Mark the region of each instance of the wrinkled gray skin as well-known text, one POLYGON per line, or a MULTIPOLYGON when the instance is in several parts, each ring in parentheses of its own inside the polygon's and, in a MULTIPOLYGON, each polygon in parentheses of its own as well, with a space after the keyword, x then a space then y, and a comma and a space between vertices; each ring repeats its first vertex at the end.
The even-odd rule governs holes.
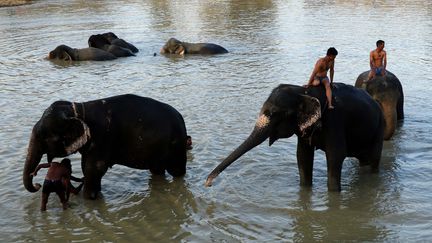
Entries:
POLYGON ((187 133, 183 118, 179 112, 171 106, 149 98, 132 95, 121 95, 103 99, 79 103, 64 101, 57 101, 47 108, 38 122, 34 125, 31 135, 26 159, 23 171, 23 184, 28 191, 35 192, 40 188, 39 184, 34 185, 32 176, 30 175, 41 161, 42 156, 46 154, 49 163, 55 158, 62 158, 77 152, 81 154, 81 165, 84 176, 84 198, 95 199, 101 190, 101 180, 107 170, 115 164, 119 164, 133 168, 150 170, 152 174, 162 175, 166 171, 171 175, 176 177, 185 175, 186 169, 186 161, 187 133))
POLYGON ((89 60, 98 61, 103 61, 116 59, 117 57, 107 51, 92 47, 79 49, 74 48, 64 45, 60 45, 50 52, 48 56, 49 59, 54 59, 66 61, 91 61, 89 60))
POLYGON ((162 48, 160 52, 162 54, 174 54, 178 55, 193 54, 200 54, 204 55, 215 54, 219 54, 228 53, 228 51, 224 48, 223 47, 216 44, 208 43, 189 43, 180 41, 174 38, 170 38, 162 48))
POLYGON ((351 86, 340 83, 333 83, 332 91, 334 99, 333 104, 335 108, 331 110, 327 109, 325 89, 322 85, 308 88, 292 85, 281 85, 274 89, 261 108, 258 119, 252 132, 246 140, 239 146, 209 174, 205 186, 211 186, 214 179, 227 167, 245 153, 269 138, 269 145, 273 144, 277 139, 290 137, 296 134, 298 139, 297 148, 297 160, 300 177, 300 185, 311 187, 314 155, 316 148, 325 151, 327 163, 328 191, 341 191, 341 173, 343 161, 347 157, 355 157, 359 159, 360 165, 370 165, 373 172, 378 170, 383 143, 383 130, 384 122, 379 105, 364 91, 351 86))
POLYGON ((88 41, 89 47, 92 47, 104 50, 116 56, 117 57, 124 57, 135 56, 130 49, 125 48, 115 45, 110 44, 110 43, 103 35, 97 34, 98 35, 94 35, 90 36, 88 41))
POLYGON ((396 129, 397 125, 397 121, 404 119, 404 111, 403 107, 404 99, 403 89, 401 84, 398 78, 391 72, 387 71, 385 76, 377 75, 374 78, 367 82, 365 82, 368 78, 369 71, 365 71, 359 75, 354 86, 365 90, 380 104, 384 117, 385 121, 384 136, 384 140, 389 140, 393 135, 396 129))

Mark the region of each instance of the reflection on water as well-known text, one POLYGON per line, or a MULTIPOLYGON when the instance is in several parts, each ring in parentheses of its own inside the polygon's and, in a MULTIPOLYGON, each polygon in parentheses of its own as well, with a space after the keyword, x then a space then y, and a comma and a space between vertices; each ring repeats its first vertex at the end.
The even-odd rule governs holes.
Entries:
MULTIPOLYGON (((431 53, 431 1, 372 1, 272 1, 268 0, 178 1, 72 1, 42 0, 29 5, 0 9, 0 135, 2 142, 0 149, 0 238, 4 241, 176 241, 290 241, 300 242, 323 241, 427 241, 431 239, 431 147, 430 103, 432 62, 431 53), (40 192, 31 194, 22 187, 21 177, 30 131, 46 107, 56 100, 86 101, 125 93, 133 93, 154 98, 173 105, 183 114, 189 133, 193 137, 194 149, 188 153, 188 173, 183 179, 152 177, 148 172, 115 165, 102 179, 102 199, 95 201, 84 200, 81 195, 71 197, 71 210, 63 211, 56 197, 51 196, 46 214, 39 212, 40 192), (372 175, 368 167, 360 168, 356 159, 346 159, 342 173, 342 193, 328 193, 325 155, 320 150, 315 153, 313 188, 300 188, 296 158, 296 138, 280 140, 270 147, 265 142, 247 153, 220 175, 212 188, 203 188, 205 177, 225 156, 248 136, 262 104, 272 89, 280 83, 305 84, 317 58, 324 55, 329 46, 335 46, 339 51, 335 68, 335 81, 353 84, 358 74, 369 68, 368 53, 373 49, 377 39, 385 39, 389 60, 388 69, 395 73, 404 85, 406 118, 391 141, 384 142, 380 172, 372 175), (49 51, 61 44, 79 48, 86 47, 89 35, 112 31, 141 49, 137 56, 104 62, 80 62, 66 65, 45 60, 49 51), (170 37, 191 42, 213 42, 225 47, 231 52, 224 55, 175 57, 153 56, 170 37)), ((80 155, 72 155, 74 174, 80 175, 80 155)), ((43 172, 34 182, 43 180, 43 172)))

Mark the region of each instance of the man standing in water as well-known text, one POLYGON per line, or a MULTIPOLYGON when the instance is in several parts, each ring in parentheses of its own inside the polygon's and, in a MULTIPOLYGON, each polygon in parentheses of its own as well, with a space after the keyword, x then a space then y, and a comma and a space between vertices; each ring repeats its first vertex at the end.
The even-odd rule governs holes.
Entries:
POLYGON ((307 87, 311 85, 316 86, 323 84, 326 90, 326 94, 328 105, 328 109, 333 109, 334 107, 332 104, 332 98, 331 83, 333 82, 334 72, 334 60, 338 54, 337 50, 333 47, 332 47, 327 50, 327 53, 325 57, 319 59, 316 63, 307 85, 305 86, 307 87), (330 69, 330 79, 328 78, 327 73, 330 69))
POLYGON ((36 170, 29 175, 36 176, 38 171, 42 168, 49 168, 45 178, 42 190, 41 211, 46 211, 46 207, 50 193, 55 192, 58 196, 62 204, 64 211, 68 206, 69 193, 71 192, 77 194, 81 188, 82 184, 77 188, 74 188, 70 182, 71 179, 75 181, 81 182, 83 180, 73 177, 71 174, 71 163, 69 159, 66 158, 61 161, 61 163, 55 162, 40 164, 34 169, 36 170))
POLYGON ((386 43, 382 40, 378 40, 376 43, 377 48, 374 50, 370 52, 370 64, 371 70, 368 76, 368 80, 366 81, 369 81, 375 77, 377 75, 385 76, 386 72, 386 66, 387 62, 386 57, 386 51, 383 50, 386 43))

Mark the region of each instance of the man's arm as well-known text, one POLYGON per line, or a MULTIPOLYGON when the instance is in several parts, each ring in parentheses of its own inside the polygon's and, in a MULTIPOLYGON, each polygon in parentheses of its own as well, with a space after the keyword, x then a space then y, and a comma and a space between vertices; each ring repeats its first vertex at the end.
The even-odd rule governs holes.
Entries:
POLYGON ((34 172, 30 173, 31 176, 36 176, 38 171, 42 168, 48 168, 52 165, 49 163, 42 163, 44 164, 40 164, 35 168, 34 172))
POLYGON ((83 178, 78 178, 71 175, 70 178, 72 181, 79 182, 83 182, 83 178))
POLYGON ((310 77, 307 85, 308 86, 312 84, 317 72, 318 72, 320 64, 321 64, 320 60, 318 60, 315 65, 310 77))
POLYGON ((370 68, 373 69, 374 67, 374 62, 373 51, 371 51, 370 54, 370 68))
POLYGON ((333 83, 334 71, 334 61, 333 61, 330 67, 330 83, 333 83))
POLYGON ((386 72, 387 58, 386 52, 384 50, 383 63, 383 73, 385 76, 386 72))

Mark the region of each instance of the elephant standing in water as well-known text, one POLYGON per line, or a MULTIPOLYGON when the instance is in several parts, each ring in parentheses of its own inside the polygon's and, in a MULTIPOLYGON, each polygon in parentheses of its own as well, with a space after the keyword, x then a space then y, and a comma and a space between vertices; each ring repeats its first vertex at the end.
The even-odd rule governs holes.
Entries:
POLYGON ((295 134, 298 138, 297 151, 297 160, 300 177, 300 185, 307 186, 312 186, 312 177, 314 154, 315 149, 320 149, 325 152, 327 161, 328 190, 333 191, 341 191, 341 171, 343 162, 346 157, 357 157, 362 165, 370 164, 374 171, 378 170, 383 143, 383 131, 384 121, 379 105, 364 91, 351 86, 340 83, 333 83, 334 110, 326 109, 326 98, 324 86, 320 86, 307 88, 293 85, 283 84, 274 89, 262 107, 258 119, 252 132, 247 139, 209 174, 205 186, 211 186, 214 179, 227 167, 245 153, 269 138, 269 145, 273 144, 278 138, 288 138, 295 134))
POLYGON ((55 59, 65 61, 87 61, 91 60, 98 61, 112 60, 118 58, 110 53, 104 50, 92 47, 84 48, 80 49, 74 48, 64 45, 57 46, 53 51, 51 51, 48 56, 48 59, 55 59))
POLYGON ((174 177, 185 175, 186 169, 186 158, 187 136, 186 127, 182 115, 171 106, 149 98, 132 95, 121 95, 113 97, 81 103, 77 103, 65 101, 57 101, 47 108, 38 122, 34 125, 29 144, 27 156, 23 172, 23 182, 26 189, 31 192, 36 192, 41 186, 37 184, 33 185, 31 174, 40 162, 42 156, 46 153, 49 164, 54 158, 67 156, 76 152, 80 152, 82 156, 81 164, 84 177, 84 197, 94 199, 101 190, 101 180, 108 168, 115 164, 119 164, 138 169, 148 169, 154 174, 164 174, 165 170, 174 177))
POLYGON ((162 54, 175 54, 179 55, 192 54, 204 54, 202 55, 211 54, 219 54, 228 53, 228 51, 224 48, 223 47, 216 44, 210 43, 189 43, 180 41, 174 38, 170 38, 162 48, 160 52, 162 54))
POLYGON ((355 83, 355 87, 361 88, 367 91, 380 105, 385 119, 384 138, 385 140, 389 140, 393 135, 396 129, 397 121, 404 119, 404 112, 403 108, 404 98, 402 86, 399 80, 392 72, 386 71, 385 76, 376 76, 369 81, 365 81, 368 79, 368 75, 370 71, 365 71, 359 75, 355 83))

